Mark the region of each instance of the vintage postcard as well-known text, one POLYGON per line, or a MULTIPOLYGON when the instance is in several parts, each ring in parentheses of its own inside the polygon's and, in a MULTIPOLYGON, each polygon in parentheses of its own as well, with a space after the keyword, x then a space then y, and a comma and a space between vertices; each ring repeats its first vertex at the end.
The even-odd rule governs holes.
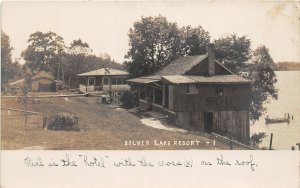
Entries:
MULTIPOLYGON (((102 185, 106 187, 135 187, 139 185, 128 180, 140 173, 144 187, 193 187, 201 185, 213 187, 233 187, 232 181, 227 178, 211 184, 212 174, 236 174, 240 177, 234 187, 241 187, 242 181, 246 181, 249 187, 281 187, 285 184, 296 188, 299 184, 300 113, 300 3, 296 1, 285 2, 191 1, 64 1, 4 1, 1 5, 1 165, 2 187, 13 187, 12 174, 26 174, 28 178, 24 185, 35 185, 31 177, 40 174, 53 175, 53 168, 59 169, 53 177, 61 177, 70 170, 78 186, 95 187, 102 185), (127 173, 119 182, 107 180, 101 183, 95 180, 89 183, 78 179, 81 171, 96 178, 95 173, 113 177, 119 173, 127 173), (86 167, 111 168, 111 170, 103 171, 81 169, 86 167), (181 181, 178 173, 191 173, 192 180, 185 178, 181 181), (154 182, 146 177, 154 179, 164 176, 164 181, 154 182), (204 184, 199 183, 196 173, 205 179, 204 184), (271 171, 264 181, 260 178, 266 171, 271 171), (163 173, 177 174, 171 178, 163 173), (245 177, 254 177, 251 182, 245 177), (270 162, 264 161, 265 156, 270 162)), ((56 182, 47 182, 48 187, 70 185, 68 180, 56 182)), ((36 185, 41 185, 44 180, 40 179, 36 185)))

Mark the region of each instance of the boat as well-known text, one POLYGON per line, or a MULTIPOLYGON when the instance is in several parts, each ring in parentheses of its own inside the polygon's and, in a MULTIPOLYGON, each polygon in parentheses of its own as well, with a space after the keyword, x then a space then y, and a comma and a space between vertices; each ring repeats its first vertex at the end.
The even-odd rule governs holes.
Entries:
POLYGON ((267 118, 269 117, 265 118, 266 124, 270 124, 281 123, 288 122, 289 124, 290 120, 289 118, 267 118))

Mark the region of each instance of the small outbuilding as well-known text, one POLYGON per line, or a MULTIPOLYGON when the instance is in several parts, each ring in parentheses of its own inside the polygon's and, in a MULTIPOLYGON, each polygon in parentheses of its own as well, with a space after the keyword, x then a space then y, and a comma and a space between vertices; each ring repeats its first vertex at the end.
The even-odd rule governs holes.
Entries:
POLYGON ((156 111, 167 114, 171 118, 173 118, 176 125, 190 130, 197 130, 209 133, 213 132, 227 136, 230 130, 233 138, 244 143, 248 143, 249 139, 249 103, 250 81, 234 74, 221 64, 216 61, 214 53, 213 46, 209 46, 208 50, 208 54, 193 56, 180 57, 171 62, 159 71, 153 75, 131 79, 127 81, 132 87, 137 89, 139 101, 139 107, 148 110, 156 111))
POLYGON ((40 71, 32 76, 31 79, 31 91, 36 92, 51 92, 56 91, 56 86, 55 77, 49 73, 43 70, 40 71))

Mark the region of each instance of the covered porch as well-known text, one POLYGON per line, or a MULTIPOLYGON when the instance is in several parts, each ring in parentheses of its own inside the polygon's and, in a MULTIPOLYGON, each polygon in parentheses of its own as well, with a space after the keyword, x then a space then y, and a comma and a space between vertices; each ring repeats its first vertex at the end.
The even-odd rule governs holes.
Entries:
POLYGON ((151 110, 169 114, 170 113, 174 113, 169 108, 169 98, 170 100, 169 94, 170 96, 168 84, 166 84, 161 81, 161 76, 159 75, 153 75, 155 76, 141 77, 137 78, 128 80, 128 83, 133 86, 131 87, 136 89, 137 91, 139 101, 139 108, 141 108, 145 110, 151 110))
POLYGON ((106 92, 107 91, 128 91, 131 89, 130 88, 127 84, 127 79, 128 73, 125 71, 114 69, 106 68, 103 68, 95 70, 86 73, 78 74, 79 80, 79 90, 84 93, 100 92, 102 91, 106 92))
POLYGON ((86 93, 91 92, 110 91, 126 91, 130 90, 130 87, 128 86, 126 81, 127 77, 125 76, 83 76, 79 78, 79 90, 82 92, 86 93))

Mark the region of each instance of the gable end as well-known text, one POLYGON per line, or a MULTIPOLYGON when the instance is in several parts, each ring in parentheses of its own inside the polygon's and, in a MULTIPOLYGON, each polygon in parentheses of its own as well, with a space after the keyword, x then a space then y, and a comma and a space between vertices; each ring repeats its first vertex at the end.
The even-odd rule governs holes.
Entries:
MULTIPOLYGON (((208 59, 207 56, 204 60, 193 67, 188 71, 184 74, 187 75, 194 75, 205 76, 209 76, 208 67, 208 59)), ((215 62, 215 75, 229 75, 234 74, 222 65, 216 61, 215 62)))

